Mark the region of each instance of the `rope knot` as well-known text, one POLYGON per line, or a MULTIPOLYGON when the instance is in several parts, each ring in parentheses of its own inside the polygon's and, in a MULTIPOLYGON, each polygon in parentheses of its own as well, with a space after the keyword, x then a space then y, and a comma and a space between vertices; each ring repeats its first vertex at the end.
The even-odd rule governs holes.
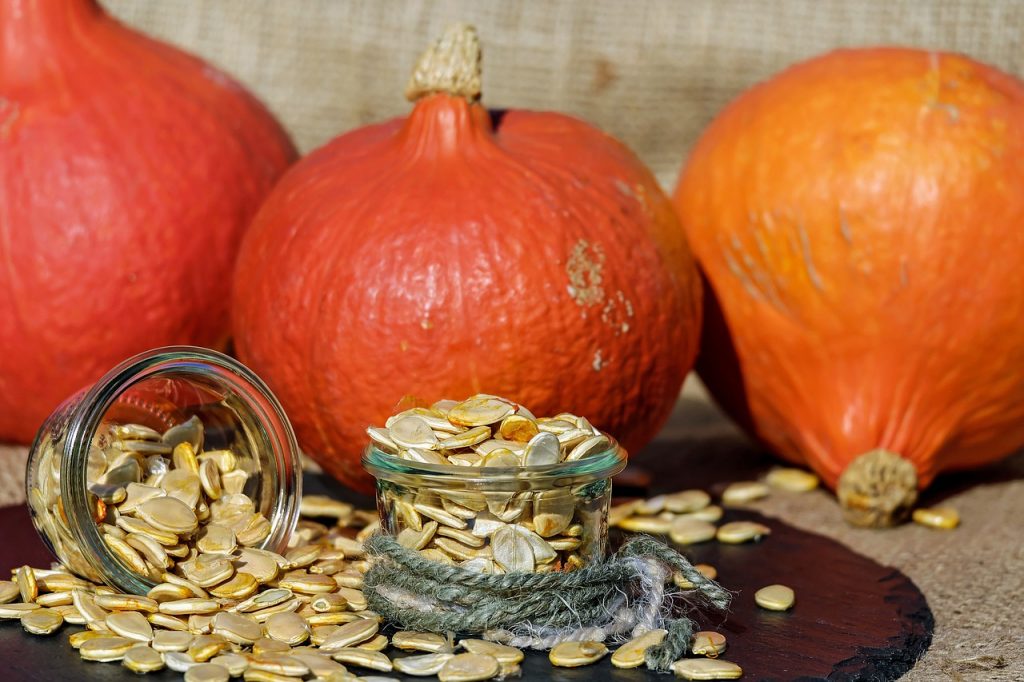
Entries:
POLYGON ((691 606, 705 606, 719 611, 727 609, 732 595, 699 572, 679 552, 648 536, 633 536, 614 556, 568 573, 513 573, 488 575, 427 560, 417 552, 404 548, 392 537, 378 534, 363 543, 373 562, 370 570, 364 577, 364 590, 369 607, 402 628, 441 633, 470 633, 521 648, 549 649, 560 641, 620 641, 663 626, 669 631, 662 644, 647 649, 646 660, 649 668, 664 672, 689 648, 695 625, 687 616, 672 618, 673 603, 681 598, 691 606), (685 592, 666 591, 666 580, 677 570, 696 587, 685 592))

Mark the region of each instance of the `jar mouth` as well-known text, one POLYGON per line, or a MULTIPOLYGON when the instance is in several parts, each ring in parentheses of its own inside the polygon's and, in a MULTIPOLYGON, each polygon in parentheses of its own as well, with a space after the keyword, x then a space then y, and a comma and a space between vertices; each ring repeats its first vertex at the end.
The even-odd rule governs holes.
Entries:
POLYGON ((627 452, 612 438, 608 437, 610 446, 576 461, 542 465, 507 467, 489 467, 463 466, 452 464, 431 464, 402 459, 371 444, 365 449, 362 459, 362 466, 378 480, 397 481, 401 479, 417 479, 421 482, 433 485, 460 487, 508 487, 517 488, 524 487, 573 485, 583 482, 608 478, 618 473, 626 466, 627 452))
MULTIPOLYGON (((178 378, 200 377, 237 396, 255 417, 268 441, 275 467, 272 473, 274 487, 278 492, 270 509, 271 532, 258 548, 278 550, 285 546, 298 518, 301 493, 301 465, 296 439, 282 407, 263 381, 249 369, 229 356, 206 348, 187 346, 173 346, 154 349, 127 359, 109 371, 88 390, 67 427, 61 464, 62 492, 72 510, 89 509, 86 465, 93 437, 118 399, 129 389, 149 380, 171 377, 178 378)), ((133 571, 118 560, 111 561, 99 524, 88 514, 68 514, 68 522, 83 545, 82 552, 105 582, 126 592, 143 594, 156 583, 133 571)))

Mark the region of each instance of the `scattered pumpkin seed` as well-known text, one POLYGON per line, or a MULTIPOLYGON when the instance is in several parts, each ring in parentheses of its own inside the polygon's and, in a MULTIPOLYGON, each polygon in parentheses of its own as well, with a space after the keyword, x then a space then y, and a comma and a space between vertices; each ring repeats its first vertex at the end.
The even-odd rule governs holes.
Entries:
POLYGON ((431 676, 438 675, 442 668, 455 655, 450 653, 434 653, 430 654, 417 655, 394 659, 393 664, 394 669, 405 674, 415 676, 431 676))
POLYGON ((774 584, 759 589, 755 594, 755 601, 757 605, 768 610, 779 611, 783 611, 791 609, 795 602, 795 594, 792 588, 779 584, 774 584))
POLYGON ((692 680, 704 680, 737 679, 742 676, 742 670, 738 665, 722 659, 700 658, 681 659, 672 664, 672 670, 678 678, 692 680))
POLYGON ((722 494, 721 499, 724 504, 729 505, 738 505, 747 503, 767 497, 770 493, 768 486, 763 483, 756 481, 740 481, 729 484, 722 494))
POLYGON ((31 634, 42 635, 50 635, 62 626, 64 620, 63 616, 58 612, 50 608, 40 608, 26 612, 21 618, 21 623, 24 629, 31 634))
POLYGON ((736 544, 759 540, 762 537, 770 534, 771 528, 759 523, 746 521, 735 521, 724 524, 718 528, 716 535, 718 541, 727 544, 736 544))
POLYGON ((334 650, 330 652, 332 659, 339 663, 352 665, 385 672, 390 672, 393 668, 392 662, 385 654, 355 647, 349 647, 334 650))
POLYGON ((798 468, 778 467, 772 469, 765 477, 765 481, 770 487, 792 492, 807 492, 818 487, 820 480, 815 474, 798 468))
POLYGON ((724 652, 727 646, 727 641, 725 636, 717 632, 711 631, 701 631, 694 634, 692 642, 691 652, 695 655, 705 656, 713 658, 724 652))
POLYGON ((570 642, 562 642, 554 646, 549 653, 549 660, 551 664, 560 667, 576 667, 589 665, 598 661, 608 653, 608 649, 603 643, 590 641, 570 642))
POLYGON ((439 681, 444 682, 477 682, 490 679, 498 675, 500 671, 500 663, 493 657, 487 654, 466 653, 455 655, 448 659, 438 673, 439 681))
POLYGON ((165 666, 164 659, 160 652, 153 649, 148 645, 144 644, 137 644, 129 649, 124 655, 122 661, 122 665, 133 672, 140 673, 146 673, 160 670, 165 666))
POLYGON ((915 509, 912 514, 912 518, 915 523, 932 528, 943 529, 954 529, 960 524, 960 518, 958 513, 955 509, 947 507, 935 507, 933 508, 923 508, 915 509))
POLYGON ((628 641, 620 646, 611 656, 612 665, 619 668, 636 668, 644 664, 646 650, 652 646, 660 644, 667 634, 667 630, 661 629, 653 629, 628 641))

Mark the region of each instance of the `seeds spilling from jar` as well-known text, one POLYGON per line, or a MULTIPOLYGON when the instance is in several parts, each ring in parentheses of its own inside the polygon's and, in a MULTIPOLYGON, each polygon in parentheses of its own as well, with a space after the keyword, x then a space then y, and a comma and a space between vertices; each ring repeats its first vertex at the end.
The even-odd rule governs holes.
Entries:
MULTIPOLYGON (((167 668, 185 675, 185 680, 222 680, 241 676, 248 680, 315 679, 372 679, 372 673, 393 671, 448 680, 481 680, 519 676, 524 653, 518 648, 479 639, 454 640, 446 636, 424 632, 399 631, 390 638, 380 633, 381 617, 367 609, 361 578, 369 568, 361 543, 350 536, 358 529, 361 535, 374 528, 376 514, 316 495, 302 502, 303 515, 331 520, 329 526, 307 518, 300 521, 284 554, 240 546, 214 545, 219 551, 196 551, 193 568, 206 586, 184 576, 181 565, 174 566, 146 596, 122 594, 67 573, 63 566, 47 570, 24 566, 12 571, 12 581, 0 581, 0 619, 19 620, 28 633, 49 635, 66 623, 85 625, 88 629, 70 634, 69 642, 85 660, 117 662, 139 674, 167 668), (216 590, 246 575, 256 583, 253 592, 218 596, 216 590), (234 568, 233 576, 224 579, 222 559, 234 568), (390 658, 397 649, 414 655, 390 658)), ((628 504, 635 513, 653 515, 676 509, 686 514, 705 509, 710 499, 696 490, 628 504)), ((598 642, 562 642, 548 654, 555 666, 580 666, 596 663, 608 654, 608 647, 598 642)), ((622 645, 611 657, 611 665, 623 668, 642 667, 647 649, 663 641, 665 630, 651 630, 622 645)), ((702 659, 685 658, 675 664, 676 673, 689 679, 719 679, 735 677, 742 671, 730 662, 701 663, 702 659)), ((692 654, 715 657, 725 650, 725 637, 715 632, 699 632, 691 639, 692 654)), ((218 542, 207 526, 192 537, 218 542)), ((714 567, 698 565, 702 574, 714 576, 714 567)), ((432 520, 435 536, 444 527, 432 520)))
POLYGON ((611 490, 610 481, 555 487, 540 486, 530 467, 572 462, 608 453, 614 443, 582 417, 566 413, 538 419, 524 407, 506 399, 480 394, 461 402, 442 400, 428 408, 416 407, 389 417, 383 427, 370 427, 367 431, 377 450, 409 462, 479 470, 476 475, 502 484, 470 486, 405 485, 381 480, 378 485, 383 527, 404 546, 418 551, 426 558, 484 573, 572 571, 604 554, 604 521, 611 490))

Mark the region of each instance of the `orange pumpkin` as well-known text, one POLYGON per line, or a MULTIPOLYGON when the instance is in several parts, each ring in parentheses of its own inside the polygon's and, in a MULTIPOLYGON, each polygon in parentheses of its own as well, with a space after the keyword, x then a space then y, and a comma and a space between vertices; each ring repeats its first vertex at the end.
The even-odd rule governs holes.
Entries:
POLYGON ((263 206, 244 242, 235 277, 234 328, 238 355, 265 378, 288 409, 303 448, 340 480, 364 490, 372 483, 359 464, 368 425, 382 423, 405 395, 429 401, 484 392, 507 396, 544 415, 568 410, 585 416, 635 450, 647 442, 667 418, 694 357, 699 333, 699 278, 672 207, 651 174, 622 144, 587 124, 564 115, 513 110, 490 113, 480 104, 479 47, 471 27, 454 27, 419 63, 407 94, 416 103, 409 117, 353 130, 308 156, 287 173, 263 206))
POLYGON ((959 55, 892 48, 838 51, 803 63, 744 93, 714 120, 694 148, 673 197, 684 227, 721 308, 709 310, 699 371, 719 401, 783 458, 812 466, 837 491, 851 521, 864 525, 887 525, 904 516, 917 494, 942 471, 975 467, 999 459, 1024 443, 1024 157, 1024 83, 1008 75, 959 55))
POLYGON ((182 343, 219 347, 227 341, 230 274, 242 233, 274 181, 296 155, 288 137, 262 105, 224 75, 195 58, 128 29, 107 15, 93 0, 1 0, 0 5, 0 433, 0 440, 29 441, 50 411, 68 395, 89 384, 126 357, 155 346, 182 343))

